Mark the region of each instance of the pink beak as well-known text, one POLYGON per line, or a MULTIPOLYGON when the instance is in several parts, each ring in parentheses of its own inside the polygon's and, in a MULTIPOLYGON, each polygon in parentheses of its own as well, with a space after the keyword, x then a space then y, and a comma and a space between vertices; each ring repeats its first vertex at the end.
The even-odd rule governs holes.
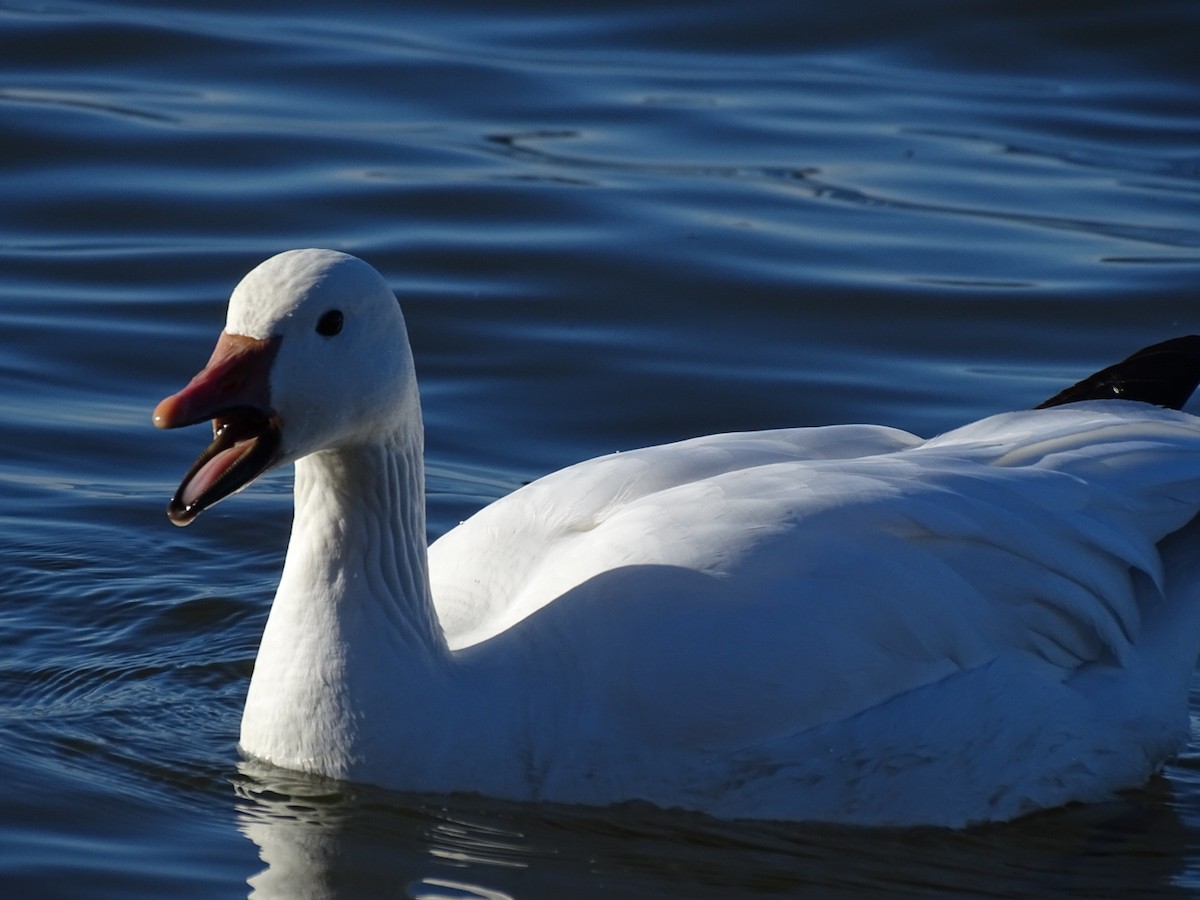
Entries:
POLYGON ((265 413, 270 409, 269 388, 269 371, 278 347, 278 339, 255 339, 222 331, 208 363, 182 390, 162 400, 154 410, 153 421, 157 428, 167 429, 192 425, 238 407, 249 407, 265 413))
POLYGON ((152 413, 155 426, 166 429, 187 426, 212 418, 214 439, 186 473, 168 507, 168 515, 175 524, 187 525, 204 509, 244 487, 277 462, 281 440, 281 424, 270 403, 270 370, 279 345, 279 338, 257 339, 222 332, 208 364, 181 391, 162 400, 152 413))

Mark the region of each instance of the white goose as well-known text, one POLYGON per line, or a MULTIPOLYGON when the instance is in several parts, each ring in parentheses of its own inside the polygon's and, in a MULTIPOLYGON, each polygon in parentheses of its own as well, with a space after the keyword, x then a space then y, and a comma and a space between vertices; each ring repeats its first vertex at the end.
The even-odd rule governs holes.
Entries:
POLYGON ((153 421, 165 429, 213 419, 215 439, 186 476, 168 510, 178 525, 275 466, 295 462, 295 519, 282 576, 250 684, 240 736, 244 753, 283 767, 401 789, 590 804, 636 799, 728 817, 961 826, 1079 800, 1092 801, 1141 783, 1186 740, 1188 682, 1200 648, 1200 526, 1189 524, 1200 505, 1200 419, 1142 402, 1073 400, 1122 394, 1180 404, 1195 385, 1197 337, 1169 342, 1083 382, 1042 409, 994 416, 927 441, 891 428, 861 425, 717 435, 590 460, 542 478, 488 507, 426 548, 422 425, 414 367, 401 311, 385 280, 362 260, 329 250, 298 250, 268 259, 238 284, 211 361, 182 391, 160 402, 153 421))

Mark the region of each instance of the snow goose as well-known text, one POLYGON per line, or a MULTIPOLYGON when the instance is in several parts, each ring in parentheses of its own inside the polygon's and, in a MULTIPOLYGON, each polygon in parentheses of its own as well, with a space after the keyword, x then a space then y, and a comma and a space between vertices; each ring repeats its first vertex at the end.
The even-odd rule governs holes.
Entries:
POLYGON ((634 799, 721 816, 888 825, 969 825, 1075 801, 1095 801, 1145 781, 1187 738, 1187 685, 1200 648, 1200 534, 1191 522, 1200 504, 1200 419, 1152 403, 1181 404, 1196 383, 1199 337, 1168 342, 1088 379, 1037 409, 994 416, 928 440, 892 428, 856 425, 714 435, 593 459, 546 476, 500 499, 426 548, 422 421, 413 362, 402 313, 385 280, 364 261, 330 250, 297 250, 272 257, 248 274, 232 293, 226 325, 206 368, 153 412, 156 425, 169 429, 212 419, 214 437, 169 502, 169 517, 180 526, 273 467, 295 463, 295 519, 283 569, 248 691, 240 737, 244 754, 287 768, 401 789, 600 805, 634 799))

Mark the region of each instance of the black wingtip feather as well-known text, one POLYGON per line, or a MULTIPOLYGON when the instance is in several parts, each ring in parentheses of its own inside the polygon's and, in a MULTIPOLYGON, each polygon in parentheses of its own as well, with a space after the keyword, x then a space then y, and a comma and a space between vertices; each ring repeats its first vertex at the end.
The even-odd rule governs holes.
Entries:
POLYGON ((1041 409, 1079 401, 1105 399, 1120 399, 1137 401, 1180 410, 1200 383, 1200 335, 1189 335, 1172 339, 1146 347, 1120 362, 1096 373, 1057 394, 1035 407, 1041 409))

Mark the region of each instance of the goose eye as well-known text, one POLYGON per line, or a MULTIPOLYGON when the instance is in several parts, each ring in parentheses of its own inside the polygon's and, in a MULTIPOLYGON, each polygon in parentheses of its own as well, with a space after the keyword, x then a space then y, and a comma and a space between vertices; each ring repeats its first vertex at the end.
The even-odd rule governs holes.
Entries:
POLYGON ((317 324, 316 329, 317 333, 325 337, 331 337, 337 335, 342 329, 344 318, 343 313, 339 310, 334 309, 326 312, 322 315, 317 324))

